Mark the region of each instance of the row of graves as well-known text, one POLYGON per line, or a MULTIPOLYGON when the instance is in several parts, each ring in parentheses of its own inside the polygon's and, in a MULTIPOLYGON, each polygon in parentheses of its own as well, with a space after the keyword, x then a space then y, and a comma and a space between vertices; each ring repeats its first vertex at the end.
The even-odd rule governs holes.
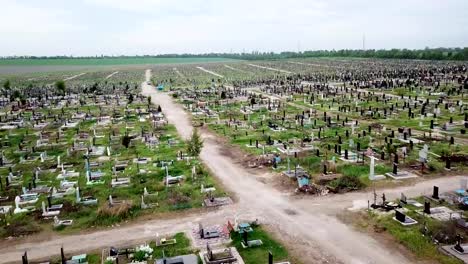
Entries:
POLYGON ((327 111, 318 111, 310 107, 296 107, 287 102, 252 92, 236 94, 247 99, 230 102, 222 105, 199 95, 191 95, 191 104, 185 108, 193 110, 194 100, 198 96, 198 101, 204 100, 203 106, 198 105, 195 112, 203 114, 194 116, 218 133, 227 136, 247 151, 255 154, 255 158, 248 161, 249 167, 270 167, 281 172, 285 176, 297 182, 296 191, 325 195, 327 191, 339 192, 343 190, 351 190, 362 187, 362 184, 354 184, 347 188, 341 185, 340 177, 347 173, 341 168, 361 167, 361 181, 368 184, 375 180, 405 180, 432 173, 464 170, 463 160, 467 151, 462 139, 448 138, 437 139, 420 133, 409 127, 394 127, 356 118, 349 117, 345 114, 334 114, 327 111))
POLYGON ((197 159, 187 154, 185 143, 178 138, 175 127, 168 125, 160 107, 151 106, 146 98, 139 95, 137 90, 128 90, 127 94, 101 95, 76 94, 31 100, 35 102, 24 108, 5 108, 0 115, 1 120, 16 120, 0 130, 0 210, 2 234, 9 236, 24 235, 39 230, 43 223, 49 223, 58 230, 66 227, 79 229, 91 226, 109 225, 144 212, 162 212, 200 206, 213 207, 233 203, 215 183, 197 159))
POLYGON ((257 221, 250 222, 241 220, 238 224, 236 220, 233 225, 229 220, 226 224, 204 226, 201 222, 189 233, 182 232, 163 236, 156 234, 150 239, 143 243, 115 245, 108 246, 99 251, 95 250, 74 255, 67 254, 62 246, 60 250, 60 255, 40 260, 29 260, 32 256, 28 256, 27 250, 21 257, 22 264, 35 263, 91 263, 112 264, 122 263, 159 264, 195 264, 199 263, 210 264, 230 263, 237 264, 252 264, 259 260, 272 264, 290 264, 286 260, 288 255, 286 250, 273 240, 262 230, 257 221), (279 246, 281 249, 273 252, 269 249, 279 246), (242 256, 245 255, 245 261, 242 256))
MULTIPOLYGON (((445 190, 441 191, 438 186, 434 186, 431 194, 411 199, 407 198, 405 194, 401 193, 400 199, 393 201, 388 201, 384 193, 379 198, 377 193, 374 190, 374 199, 372 203, 369 201, 368 211, 372 212, 378 219, 393 219, 391 221, 398 223, 399 227, 388 224, 386 228, 397 228, 404 233, 405 229, 409 235, 418 236, 426 240, 428 245, 433 245, 446 255, 457 258, 465 263, 468 263, 468 245, 466 241, 468 233, 468 221, 466 211, 468 208, 467 202, 468 198, 468 191, 467 187, 468 179, 465 177, 459 180, 460 182, 459 188, 452 190, 445 190)), ((389 233, 394 233, 390 229, 389 233)), ((411 247, 413 245, 409 244, 407 246, 411 247)), ((413 240, 417 240, 416 236, 413 240)))
MULTIPOLYGON (((280 96, 289 95, 288 100, 303 109, 309 109, 309 113, 314 114, 315 119, 319 114, 328 127, 340 127, 345 128, 345 137, 349 140, 349 134, 353 135, 358 124, 368 124, 368 131, 361 131, 358 135, 357 151, 363 146, 359 144, 361 136, 368 137, 369 147, 382 149, 399 148, 402 155, 394 153, 406 159, 408 153, 417 145, 422 146, 426 154, 433 155, 441 163, 445 163, 445 170, 452 170, 452 163, 457 162, 463 168, 463 162, 467 151, 466 146, 465 129, 468 125, 468 114, 462 100, 452 101, 445 98, 434 100, 408 96, 404 98, 396 96, 380 95, 374 95, 357 92, 344 86, 336 87, 318 84, 312 85, 301 84, 290 87, 285 85, 272 87, 267 85, 263 90, 267 93, 280 96), (415 111, 421 111, 421 120, 428 116, 432 118, 428 123, 426 128, 420 120, 418 125, 414 125, 415 111), (445 126, 438 130, 438 118, 443 120, 445 126), (452 132, 446 127, 452 127, 460 129, 458 134, 452 132), (435 114, 427 113, 430 107, 434 108, 435 114), (432 146, 438 153, 427 150, 432 146), (441 114, 441 105, 444 105, 445 111, 441 114), (378 109, 382 104, 391 106, 378 109), (366 111, 363 102, 369 105, 366 111), (408 113, 398 114, 402 111, 408 111, 408 113), (372 119, 379 119, 378 123, 372 119), (367 118, 368 113, 372 118, 367 118), (381 140, 385 138, 385 144, 381 140), (403 106, 400 101, 404 101, 403 106)), ((339 154, 345 152, 340 159, 343 160, 359 162, 358 155, 348 150, 340 151, 340 144, 342 136, 337 133, 339 146, 335 145, 335 152, 339 154)), ((311 123, 310 115, 304 117, 304 112, 299 123, 304 127, 311 123)), ((388 176, 398 175, 398 160, 396 156, 392 171, 388 176)), ((427 160, 427 155, 414 156, 414 163, 423 160, 427 160)), ((420 167, 423 173, 423 162, 419 164, 414 164, 413 167, 420 167)), ((381 160, 385 160, 384 151, 377 151, 382 155, 381 160)), ((350 139, 350 147, 357 140, 350 139)), ((312 122, 317 125, 317 119, 312 122)))
MULTIPOLYGON (((233 89, 218 89, 214 85, 208 89, 194 89, 178 90, 177 94, 185 108, 192 113, 198 124, 207 124, 214 131, 229 138, 232 142, 254 155, 245 162, 251 167, 271 167, 293 181, 296 191, 324 194, 324 189, 335 192, 358 189, 370 184, 375 180, 398 181, 442 173, 459 173, 465 171, 466 147, 466 129, 468 125, 468 116, 463 99, 466 87, 466 67, 458 65, 419 62, 397 63, 384 61, 372 62, 365 61, 339 64, 335 62, 316 72, 317 67, 305 64, 274 62, 264 62, 261 70, 278 69, 287 71, 291 74, 261 79, 242 80, 233 83, 233 89), (315 70, 300 74, 293 74, 299 68, 307 72, 307 67, 315 70)), ((259 67, 251 69, 254 73, 259 67)))

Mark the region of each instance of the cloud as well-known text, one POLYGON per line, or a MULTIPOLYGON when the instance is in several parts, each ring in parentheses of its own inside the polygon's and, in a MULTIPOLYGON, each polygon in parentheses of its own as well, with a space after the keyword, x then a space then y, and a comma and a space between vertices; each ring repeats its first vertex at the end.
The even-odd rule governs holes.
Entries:
POLYGON ((0 1, 2 8, 2 14, 0 17, 0 33, 5 34, 13 34, 17 35, 22 34, 43 34, 60 33, 81 30, 84 28, 79 25, 66 20, 71 14, 67 11, 62 9, 51 7, 38 7, 36 6, 23 4, 15 1, 0 1))
POLYGON ((301 50, 356 48, 362 48, 362 34, 366 35, 367 48, 417 48, 445 46, 468 46, 468 1, 464 0, 395 0, 391 1, 377 0, 239 0, 235 1, 221 0, 81 0, 74 1, 44 0, 39 1, 29 0, 18 1, 0 0, 3 14, 0 18, 0 33, 7 35, 0 43, 0 55, 43 54, 51 55, 60 54, 88 55, 103 54, 131 54, 223 52, 296 50, 300 44, 301 50))

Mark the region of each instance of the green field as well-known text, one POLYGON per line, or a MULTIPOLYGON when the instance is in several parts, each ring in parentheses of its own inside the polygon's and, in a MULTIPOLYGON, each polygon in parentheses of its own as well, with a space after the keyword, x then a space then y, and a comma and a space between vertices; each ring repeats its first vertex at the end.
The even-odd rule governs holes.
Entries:
POLYGON ((64 65, 126 65, 149 64, 166 64, 189 63, 200 63, 215 62, 234 61, 236 60, 225 58, 211 58, 203 57, 181 58, 151 58, 142 57, 136 58, 124 57, 122 58, 118 57, 116 58, 74 58, 52 59, 0 59, 0 65, 5 66, 41 66, 64 65))

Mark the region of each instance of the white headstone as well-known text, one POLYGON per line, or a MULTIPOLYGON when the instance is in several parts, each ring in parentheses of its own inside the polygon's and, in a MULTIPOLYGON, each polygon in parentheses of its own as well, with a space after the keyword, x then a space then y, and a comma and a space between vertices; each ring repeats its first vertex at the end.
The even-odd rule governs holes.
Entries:
POLYGON ((18 210, 20 210, 19 204, 21 200, 20 197, 21 196, 16 196, 15 199, 15 208, 18 210))
POLYGON ((428 151, 428 146, 426 143, 423 148, 419 152, 419 158, 421 162, 425 162, 427 161, 428 151))
POLYGON ((370 169, 369 178, 370 180, 374 180, 375 178, 375 174, 374 170, 375 164, 375 158, 374 156, 370 156, 370 169))

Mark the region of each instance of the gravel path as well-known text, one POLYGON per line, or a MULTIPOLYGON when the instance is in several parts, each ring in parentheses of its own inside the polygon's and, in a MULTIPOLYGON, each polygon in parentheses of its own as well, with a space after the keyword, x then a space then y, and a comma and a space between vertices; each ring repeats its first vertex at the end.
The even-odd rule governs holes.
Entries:
MULTIPOLYGON (((210 223, 219 223, 235 217, 242 219, 258 219, 263 223, 268 224, 279 239, 294 250, 304 263, 357 263, 401 264, 413 262, 398 252, 389 250, 377 241, 363 233, 358 232, 338 220, 336 215, 347 209, 359 209, 367 206, 367 201, 372 199, 372 193, 360 192, 320 197, 306 197, 299 199, 291 197, 262 182, 260 178, 269 176, 247 170, 226 154, 230 152, 229 146, 221 144, 216 136, 206 131, 200 131, 205 143, 200 158, 212 172, 238 199, 238 203, 213 211, 208 211, 204 213, 171 219, 157 219, 122 227, 91 233, 68 236, 53 235, 46 241, 39 243, 24 243, 20 241, 0 244, 0 263, 17 262, 25 249, 31 258, 39 258, 58 254, 62 244, 68 252, 78 252, 152 238, 157 233, 163 234, 189 230, 199 221, 210 223)), ((142 86, 142 94, 151 96, 152 102, 160 105, 170 123, 174 124, 183 138, 189 138, 193 128, 188 114, 166 93, 157 92, 155 88, 145 83, 142 86)), ((438 185, 442 190, 455 189, 458 185, 458 177, 448 177, 420 182, 412 186, 383 190, 389 199, 396 198, 403 192, 409 196, 430 192, 433 185, 438 185)), ((147 81, 151 76, 149 69, 146 73, 147 81)), ((34 236, 23 240, 33 240, 34 236)))
POLYGON ((205 72, 221 78, 224 78, 224 76, 215 72, 211 71, 199 66, 200 67, 196 67, 196 68, 205 72))

